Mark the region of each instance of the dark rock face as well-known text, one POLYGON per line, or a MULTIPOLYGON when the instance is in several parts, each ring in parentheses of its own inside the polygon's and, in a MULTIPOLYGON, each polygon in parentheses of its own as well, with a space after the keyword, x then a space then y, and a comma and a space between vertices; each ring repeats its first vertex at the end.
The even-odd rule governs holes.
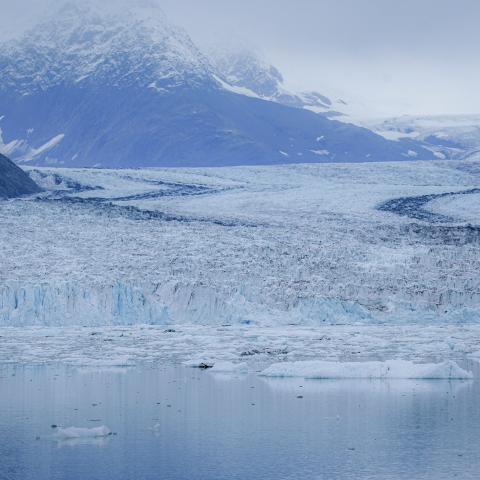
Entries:
POLYGON ((0 198, 10 198, 40 192, 41 190, 38 186, 22 169, 17 166, 6 157, 0 154, 0 198))
MULTIPOLYGON (((53 89, 22 98, 0 92, 0 113, 5 114, 4 133, 11 133, 10 138, 22 138, 22 130, 29 125, 34 131, 27 137, 41 153, 34 155, 32 165, 59 165, 71 167, 104 167, 108 168, 178 166, 187 167, 322 162, 327 161, 342 162, 408 160, 407 151, 415 149, 420 159, 429 158, 432 154, 408 142, 390 142, 368 130, 327 119, 314 113, 228 92, 187 89, 159 97, 155 92, 135 88, 123 89, 96 89, 70 87, 66 89, 53 89), (37 148, 60 134, 65 136, 53 149, 37 148), (28 125, 21 119, 29 119, 28 125)), ((22 162, 23 156, 15 155, 14 160, 22 162)))

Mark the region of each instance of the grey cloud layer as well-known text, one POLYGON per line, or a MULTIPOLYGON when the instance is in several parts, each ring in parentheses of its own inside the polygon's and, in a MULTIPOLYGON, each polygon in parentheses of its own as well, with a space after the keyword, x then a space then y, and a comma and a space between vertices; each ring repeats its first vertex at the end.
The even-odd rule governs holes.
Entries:
MULTIPOLYGON (((203 44, 222 43, 230 39, 257 46, 283 70, 289 82, 301 88, 336 89, 377 104, 377 112, 394 113, 480 113, 480 97, 476 87, 480 80, 480 66, 478 61, 480 4, 478 0, 264 0, 227 1, 223 0, 158 0, 170 19, 186 28, 197 42, 203 44)), ((22 30, 58 0, 0 0, 0 29, 10 35, 22 30)), ((127 0, 111 1, 120 8, 126 8, 127 0)))

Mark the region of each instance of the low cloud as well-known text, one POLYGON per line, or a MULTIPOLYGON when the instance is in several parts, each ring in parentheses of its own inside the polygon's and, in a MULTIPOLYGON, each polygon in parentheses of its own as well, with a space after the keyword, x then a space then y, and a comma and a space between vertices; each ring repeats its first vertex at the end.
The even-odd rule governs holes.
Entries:
MULTIPOLYGON (((409 113, 426 114, 455 113, 480 113, 480 95, 476 86, 480 83, 480 68, 478 59, 480 4, 477 0, 315 0, 244 0, 240 1, 204 0, 137 0, 158 3, 172 21, 184 27, 201 46, 223 43, 227 40, 254 46, 282 70, 287 82, 298 88, 343 92, 348 96, 372 105, 372 114, 384 115, 409 113)), ((1 0, 0 39, 10 38, 24 31, 36 21, 55 7, 61 0, 1 0)), ((112 0, 108 3, 118 9, 127 9, 135 0, 112 0)), ((102 5, 106 0, 98 0, 102 5)))

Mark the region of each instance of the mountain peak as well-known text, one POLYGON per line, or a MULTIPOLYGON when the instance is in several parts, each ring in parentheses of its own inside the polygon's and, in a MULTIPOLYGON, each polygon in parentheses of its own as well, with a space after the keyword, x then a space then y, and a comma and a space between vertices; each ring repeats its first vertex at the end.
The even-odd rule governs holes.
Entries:
POLYGON ((318 113, 329 113, 333 115, 337 114, 334 103, 328 97, 317 92, 291 92, 284 86, 284 79, 280 71, 255 50, 246 47, 236 48, 230 48, 212 49, 210 56, 220 78, 227 83, 235 87, 246 89, 260 98, 293 107, 310 109, 318 113))
POLYGON ((212 49, 210 55, 220 77, 233 86, 247 88, 262 98, 273 97, 282 87, 283 81, 283 77, 279 71, 272 65, 267 62, 260 54, 250 49, 241 47, 237 49, 234 48, 212 49))
POLYGON ((185 84, 206 83, 211 77, 211 68, 208 61, 195 46, 186 32, 170 23, 157 3, 150 0, 135 2, 134 8, 128 2, 123 9, 120 2, 114 9, 109 1, 101 4, 88 0, 82 3, 72 2, 65 3, 45 20, 30 31, 21 39, 0 47, 0 88, 15 87, 25 95, 39 89, 43 90, 68 83, 83 83, 101 78, 111 87, 131 86, 150 87, 163 94, 170 88, 185 84))

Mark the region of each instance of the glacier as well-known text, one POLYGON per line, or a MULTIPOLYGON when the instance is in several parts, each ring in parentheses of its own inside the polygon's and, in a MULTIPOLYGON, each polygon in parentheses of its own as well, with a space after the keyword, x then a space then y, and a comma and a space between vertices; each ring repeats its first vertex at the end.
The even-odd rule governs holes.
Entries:
POLYGON ((213 289, 202 285, 172 284, 142 286, 138 284, 92 285, 84 286, 68 283, 63 283, 56 285, 49 284, 26 286, 8 284, 0 287, 0 326, 64 326, 83 325, 87 326, 196 324, 209 325, 234 324, 285 324, 292 323, 316 325, 335 322, 341 323, 352 321, 360 322, 375 321, 368 311, 355 303, 329 299, 312 301, 299 301, 294 305, 282 310, 275 310, 261 303, 249 301, 239 292, 223 295, 213 289))
POLYGON ((479 323, 480 281, 478 212, 470 208, 468 221, 464 220, 467 202, 476 200, 480 171, 477 160, 462 162, 415 162, 345 165, 333 164, 260 167, 125 170, 28 168, 29 175, 45 190, 35 196, 0 202, 0 244, 3 252, 0 268, 0 326, 212 325, 246 325, 405 324, 474 324, 479 323), (435 213, 448 210, 448 216, 435 213))
POLYGON ((45 284, 36 286, 4 286, 0 288, 0 326, 13 325, 17 326, 36 325, 66 326, 71 325, 126 325, 135 323, 158 324, 168 323, 168 314, 165 308, 149 300, 147 293, 136 287, 118 284, 117 285, 82 288, 74 284, 51 285, 45 284))

